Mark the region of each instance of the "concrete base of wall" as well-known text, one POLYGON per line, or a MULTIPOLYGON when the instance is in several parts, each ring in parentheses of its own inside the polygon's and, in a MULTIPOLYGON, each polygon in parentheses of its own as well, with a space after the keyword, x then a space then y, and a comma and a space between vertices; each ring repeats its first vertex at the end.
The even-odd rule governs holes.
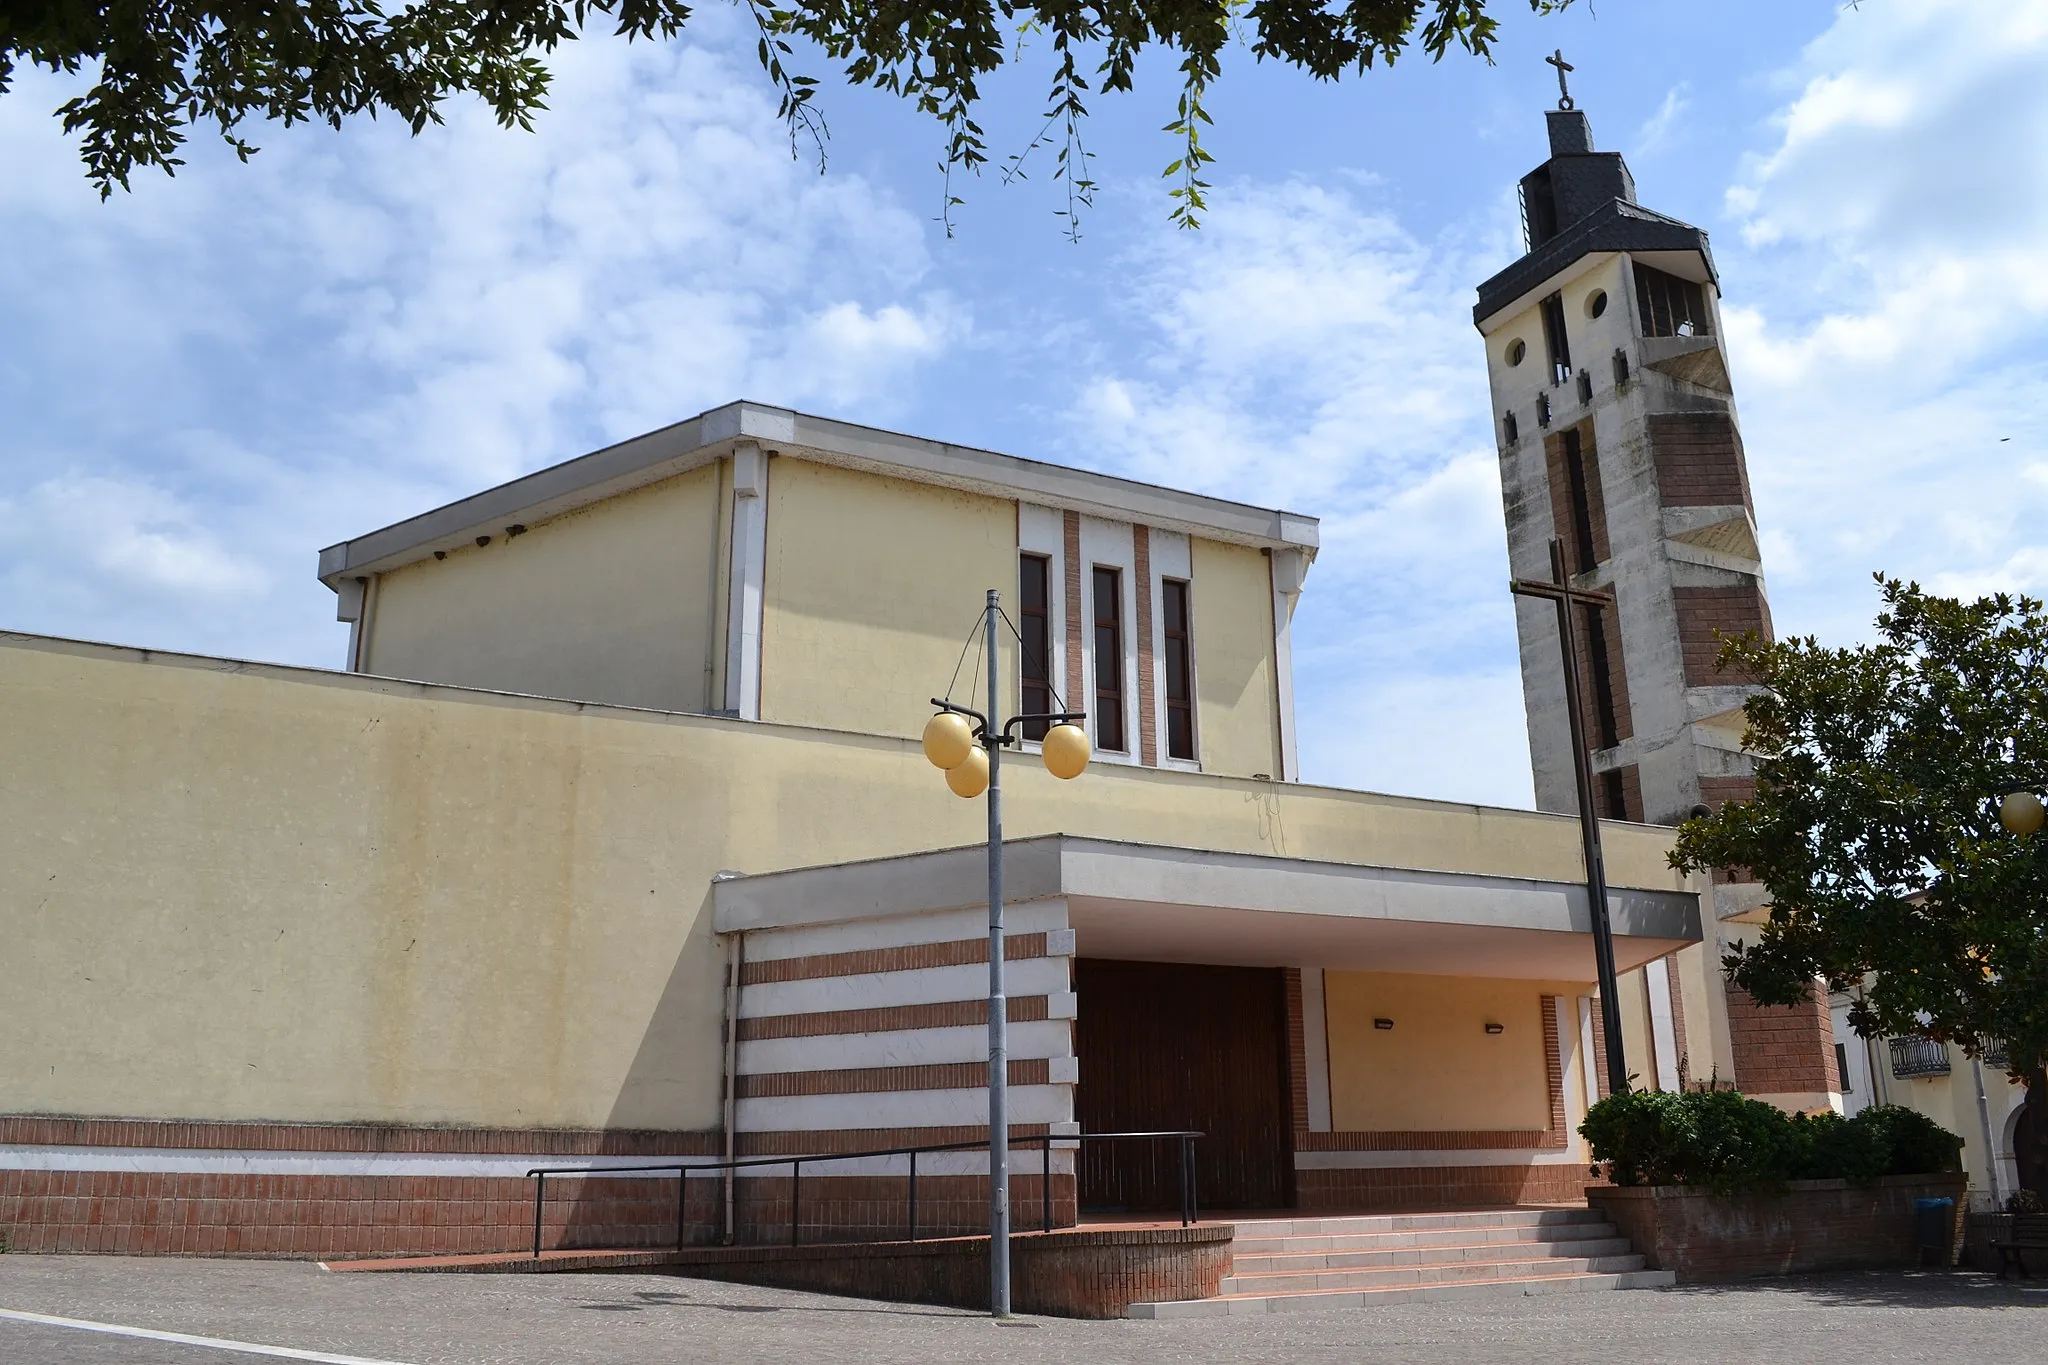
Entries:
POLYGON ((1724 1282, 1765 1275, 1917 1265, 1914 1199, 1946 1196, 1961 1205, 1966 1177, 1959 1175, 1886 1177, 1864 1187, 1839 1180, 1792 1182, 1786 1193, 1723 1197, 1687 1187, 1597 1187, 1585 1189, 1587 1202, 1607 1215, 1652 1268, 1674 1271, 1681 1283, 1724 1282))
MULTIPOLYGON (((331 1264, 328 1269, 347 1272, 426 1271, 461 1273, 666 1272, 694 1278, 985 1310, 989 1303, 987 1236, 908 1241, 802 1246, 693 1247, 677 1251, 550 1253, 539 1259, 521 1256, 418 1258, 331 1264)), ((1012 1307, 1017 1312, 1080 1318, 1119 1318, 1132 1303, 1175 1302, 1215 1297, 1232 1263, 1233 1225, 1214 1224, 1189 1227, 1074 1228, 1012 1236, 1012 1307)))
MULTIPOLYGON (((1012 1304, 1017 1312, 1081 1318, 1118 1318, 1133 1303, 1213 1298, 1232 1262, 1233 1227, 1220 1224, 1165 1228, 1074 1229, 1018 1235, 1012 1238, 1012 1304)), ((853 1295, 863 1297, 984 1309, 988 1308, 988 1237, 792 1248, 701 1248, 681 1252, 672 1263, 677 1272, 688 1276, 853 1295)))

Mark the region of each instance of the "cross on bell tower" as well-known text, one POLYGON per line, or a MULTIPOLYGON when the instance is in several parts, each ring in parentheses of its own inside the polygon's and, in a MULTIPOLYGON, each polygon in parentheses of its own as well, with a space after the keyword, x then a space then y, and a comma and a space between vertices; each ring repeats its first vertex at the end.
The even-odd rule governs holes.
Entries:
POLYGON ((1576 107, 1568 89, 1567 74, 1577 69, 1564 59, 1560 48, 1549 57, 1544 59, 1546 63, 1554 66, 1557 70, 1560 89, 1560 97, 1558 108, 1565 111, 1571 111, 1576 107))
MULTIPOLYGON (((1750 681, 1716 671, 1720 636, 1772 632, 1753 507, 1720 323, 1718 278, 1706 232, 1638 204, 1633 178, 1619 153, 1596 151, 1587 115, 1576 107, 1565 78, 1574 69, 1559 50, 1545 61, 1556 69, 1562 98, 1545 115, 1550 157, 1520 181, 1526 253, 1479 287, 1474 321, 1485 339, 1513 578, 1550 579, 1550 545, 1559 542, 1576 617, 1572 634, 1587 716, 1576 738, 1566 708, 1561 632, 1552 606, 1524 600, 1516 616, 1536 801, 1546 811, 1575 811, 1581 763, 1588 769, 1601 818, 1676 825, 1698 807, 1754 794, 1753 762, 1741 747, 1750 681)), ((1628 1065, 1645 1083, 1669 1090, 1716 1067, 1752 1094, 1797 1109, 1829 1104, 1840 1092, 1826 1002, 1800 1012, 1797 1028, 1720 982, 1720 952, 1764 907, 1761 886, 1719 883, 1702 909, 1703 946, 1621 978, 1622 1003, 1633 1015, 1628 1065)))

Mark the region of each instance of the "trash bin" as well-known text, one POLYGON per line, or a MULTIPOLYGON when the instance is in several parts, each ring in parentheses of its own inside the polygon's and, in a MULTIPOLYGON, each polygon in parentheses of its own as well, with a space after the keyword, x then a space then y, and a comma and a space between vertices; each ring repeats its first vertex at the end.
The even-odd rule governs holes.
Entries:
POLYGON ((1954 1200, 1947 1197, 1914 1199, 1915 1230, 1920 1265, 1946 1267, 1949 1263, 1953 1232, 1954 1200))

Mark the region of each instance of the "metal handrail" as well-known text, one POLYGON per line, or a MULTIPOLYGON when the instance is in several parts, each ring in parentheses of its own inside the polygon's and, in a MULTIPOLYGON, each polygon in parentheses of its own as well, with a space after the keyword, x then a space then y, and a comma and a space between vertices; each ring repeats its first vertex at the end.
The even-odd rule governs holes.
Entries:
MULTIPOLYGON (((687 1245, 687 1180, 690 1173, 785 1165, 791 1166, 789 1246, 799 1245, 799 1181, 803 1164, 900 1156, 909 1156, 908 1195, 909 1240, 919 1240, 917 1217, 917 1156, 925 1153, 984 1150, 991 1145, 986 1140, 846 1152, 650 1164, 531 1168, 525 1174, 535 1182, 533 1258, 542 1256, 544 1195, 548 1176, 598 1176, 652 1172, 675 1172, 678 1178, 677 1250, 687 1245)), ((1198 1220, 1197 1184, 1193 1158, 1194 1142, 1205 1134, 1194 1129, 1150 1132, 1037 1135, 1011 1139, 1019 1145, 1041 1144, 1044 1155, 1041 1179, 1041 1231, 1053 1230, 1049 1156, 1055 1142, 1072 1142, 1177 1139, 1180 1147, 1181 1224, 1188 1227, 1198 1220)))

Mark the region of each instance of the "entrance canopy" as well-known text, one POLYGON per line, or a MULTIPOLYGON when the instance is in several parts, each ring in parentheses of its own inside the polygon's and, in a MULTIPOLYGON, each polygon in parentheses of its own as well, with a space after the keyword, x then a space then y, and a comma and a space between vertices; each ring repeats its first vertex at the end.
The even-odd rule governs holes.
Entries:
MULTIPOLYGON (((1006 905, 1063 900, 1077 955, 1092 958, 1275 967, 1285 966, 1562 981, 1592 981, 1596 974, 1587 891, 1582 884, 1217 852, 1055 835, 1008 842, 1005 855, 1006 905)), ((714 887, 715 925, 720 933, 826 925, 980 906, 987 903, 987 850, 973 846, 875 860, 720 879, 714 887)), ((1625 972, 1701 940, 1700 899, 1689 891, 1609 888, 1617 968, 1625 972)))

